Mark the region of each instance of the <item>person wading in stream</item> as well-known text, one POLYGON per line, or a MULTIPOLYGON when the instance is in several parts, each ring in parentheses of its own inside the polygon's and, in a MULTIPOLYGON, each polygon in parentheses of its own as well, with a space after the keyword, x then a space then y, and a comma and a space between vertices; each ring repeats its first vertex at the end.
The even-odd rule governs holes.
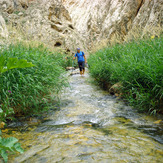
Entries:
POLYGON ((78 62, 78 63, 80 71, 80 75, 84 75, 85 71, 85 63, 87 63, 86 57, 84 53, 85 52, 80 51, 80 48, 77 48, 77 52, 74 57, 73 60, 75 60, 77 56, 78 62))

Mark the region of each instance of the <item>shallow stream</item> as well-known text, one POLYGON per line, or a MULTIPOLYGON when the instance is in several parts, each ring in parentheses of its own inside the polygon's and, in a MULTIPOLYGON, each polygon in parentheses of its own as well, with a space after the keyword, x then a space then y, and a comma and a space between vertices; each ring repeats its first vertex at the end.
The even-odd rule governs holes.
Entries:
POLYGON ((55 162, 66 163, 74 163, 78 162, 89 163, 94 163, 98 162, 105 163, 163 163, 163 135, 162 124, 156 122, 160 119, 142 114, 138 114, 133 109, 128 106, 124 105, 124 103, 106 92, 93 85, 89 81, 90 78, 88 72, 83 78, 78 74, 70 77, 70 88, 67 88, 62 95, 61 100, 61 108, 56 111, 51 111, 45 121, 34 127, 28 128, 26 132, 20 131, 13 132, 10 136, 14 136, 18 138, 25 150, 24 154, 11 156, 9 162, 18 163, 16 162, 31 163, 51 163, 55 162))

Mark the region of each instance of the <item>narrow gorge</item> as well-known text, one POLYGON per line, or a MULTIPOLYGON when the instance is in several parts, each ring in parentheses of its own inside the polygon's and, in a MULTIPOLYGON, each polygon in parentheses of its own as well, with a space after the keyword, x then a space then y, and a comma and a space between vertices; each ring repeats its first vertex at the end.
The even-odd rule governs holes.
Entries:
POLYGON ((163 0, 0 0, 0 163, 6 162, 11 163, 75 163, 79 162, 86 163, 163 163, 163 62, 163 0), (78 53, 85 59, 81 64, 84 68, 84 63, 87 57, 88 64, 86 68, 79 72, 77 63, 74 56, 76 51, 78 47, 78 53))
POLYGON ((162 31, 163 4, 162 0, 121 0, 123 1, 115 0, 0 0, 0 28, 1 44, 14 40, 22 41, 25 40, 33 40, 42 42, 53 47, 61 47, 69 52, 70 51, 74 52, 74 49, 78 46, 85 50, 89 50, 98 45, 105 46, 109 43, 120 42, 137 39, 147 34, 148 36, 159 35, 162 31))

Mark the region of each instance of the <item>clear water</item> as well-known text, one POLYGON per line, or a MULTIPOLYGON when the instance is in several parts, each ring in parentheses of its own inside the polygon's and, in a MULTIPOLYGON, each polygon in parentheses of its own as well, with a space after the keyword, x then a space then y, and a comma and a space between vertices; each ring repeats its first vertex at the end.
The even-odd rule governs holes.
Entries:
POLYGON ((70 83, 71 87, 66 89, 61 98, 61 106, 60 110, 51 112, 48 118, 44 122, 33 128, 29 129, 25 132, 17 132, 13 133, 13 136, 17 137, 26 151, 21 155, 13 155, 8 162, 39 163, 47 163, 56 162, 65 163, 63 162, 72 163, 80 162, 87 163, 95 163, 97 162, 106 163, 163 163, 163 144, 162 125, 153 123, 159 119, 142 114, 139 114, 129 107, 124 105, 123 102, 119 101, 113 97, 108 95, 108 93, 92 85, 89 81, 89 76, 87 73, 84 78, 79 75, 70 76, 70 83))

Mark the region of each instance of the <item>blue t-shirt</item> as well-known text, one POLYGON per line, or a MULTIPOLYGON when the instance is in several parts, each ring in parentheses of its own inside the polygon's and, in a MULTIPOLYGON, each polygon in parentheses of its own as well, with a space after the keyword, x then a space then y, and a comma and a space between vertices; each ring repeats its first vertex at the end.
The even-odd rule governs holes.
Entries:
POLYGON ((75 57, 79 58, 78 59, 78 62, 84 62, 85 61, 84 56, 84 52, 81 51, 79 54, 78 51, 75 55, 75 57))

